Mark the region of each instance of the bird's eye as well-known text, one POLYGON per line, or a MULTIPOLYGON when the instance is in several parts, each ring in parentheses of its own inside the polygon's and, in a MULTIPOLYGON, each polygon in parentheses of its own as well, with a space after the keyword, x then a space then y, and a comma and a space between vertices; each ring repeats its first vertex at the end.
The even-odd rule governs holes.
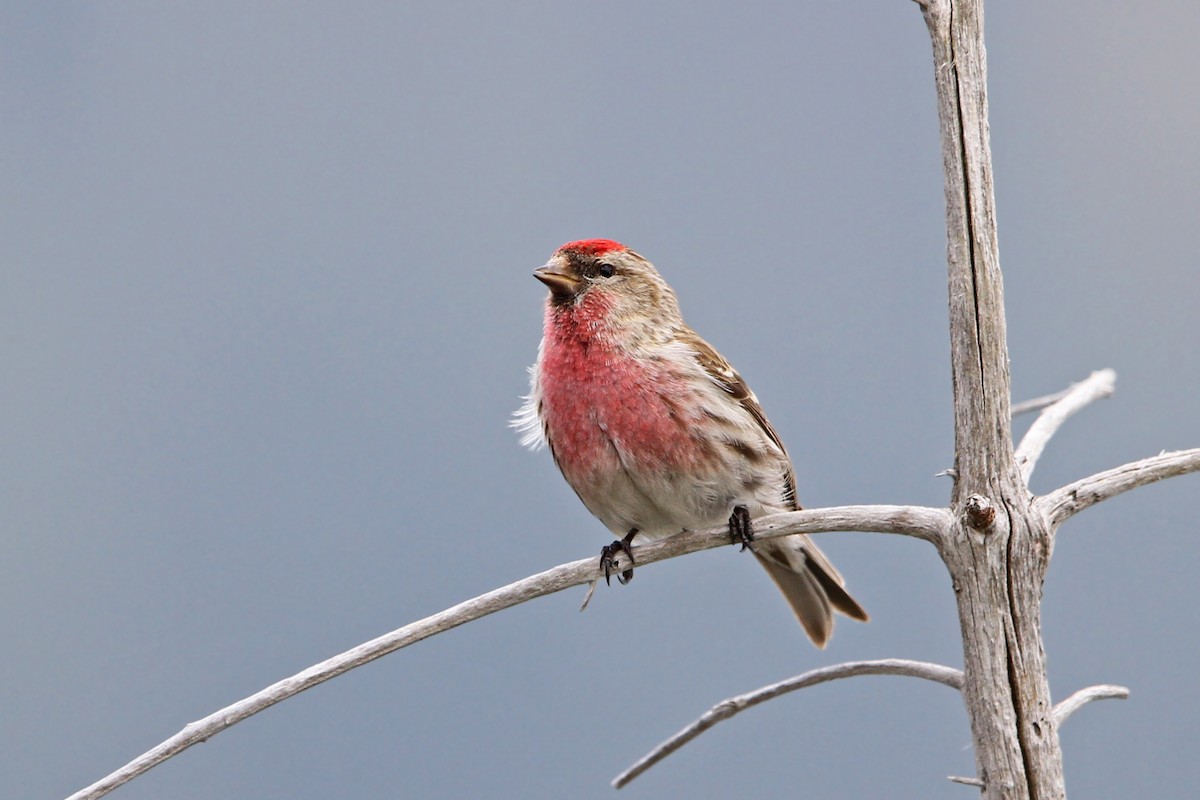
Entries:
POLYGON ((611 264, 602 263, 597 266, 598 274, 604 278, 608 278, 613 276, 615 272, 615 268, 611 264))

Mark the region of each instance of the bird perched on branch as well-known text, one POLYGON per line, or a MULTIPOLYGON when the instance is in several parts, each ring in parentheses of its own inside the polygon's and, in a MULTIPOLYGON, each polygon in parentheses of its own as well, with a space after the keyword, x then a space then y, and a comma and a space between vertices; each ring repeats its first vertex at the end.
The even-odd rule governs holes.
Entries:
POLYGON ((607 578, 617 563, 621 584, 633 578, 631 545, 635 537, 659 538, 728 522, 732 538, 750 549, 783 593, 811 640, 823 648, 833 631, 833 610, 865 622, 869 616, 843 587, 843 577, 805 534, 754 542, 751 519, 767 514, 798 509, 793 467, 783 445, 751 390, 724 358, 683 322, 674 292, 645 257, 610 239, 592 239, 566 243, 533 275, 549 288, 538 360, 531 369, 531 391, 512 422, 528 447, 548 446, 562 474, 586 506, 618 539, 601 550, 601 566, 607 578))

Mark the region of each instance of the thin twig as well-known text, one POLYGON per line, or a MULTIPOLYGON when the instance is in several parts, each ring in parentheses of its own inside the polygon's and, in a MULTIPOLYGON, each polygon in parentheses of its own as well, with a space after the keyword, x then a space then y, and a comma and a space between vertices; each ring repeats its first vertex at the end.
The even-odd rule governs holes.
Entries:
POLYGON ((1162 479, 1190 473, 1200 470, 1200 448, 1170 452, 1127 464, 1081 479, 1036 499, 1035 504, 1051 523, 1055 526, 1090 506, 1124 492, 1162 479))
POLYGON ((1095 400, 1109 396, 1113 393, 1116 375, 1112 369, 1104 369, 1092 373, 1088 378, 1065 391, 1060 398, 1048 405, 1030 427, 1015 451, 1015 457, 1026 485, 1047 442, 1068 418, 1095 400))
MULTIPOLYGON (((94 800, 182 751, 283 700, 391 652, 476 619, 539 597, 595 580, 599 560, 593 557, 565 564, 502 587, 405 626, 317 664, 187 726, 183 730, 96 783, 70 796, 69 800, 94 800)), ((902 534, 935 540, 950 527, 949 513, 943 509, 881 505, 873 506, 850 506, 804 510, 755 520, 756 539, 767 539, 791 534, 854 530, 902 534)), ((681 555, 730 544, 728 531, 725 527, 686 533, 634 548, 639 566, 681 555)))
POLYGON ((1127 699, 1130 693, 1128 688, 1115 685, 1096 685, 1079 690, 1054 706, 1053 713, 1053 719, 1056 726, 1060 728, 1067 718, 1080 708, 1090 702, 1105 699, 1127 699))
POLYGON ((963 671, 938 664, 900 659, 886 659, 870 661, 849 662, 811 670, 799 675, 720 702, 695 721, 658 746, 614 779, 612 785, 619 790, 654 765, 719 722, 728 719, 749 708, 787 693, 825 682, 864 675, 896 675, 920 678, 936 682, 961 690, 963 681, 963 671))
POLYGON ((1010 412, 1010 416, 1015 417, 1031 412, 1040 410, 1060 400, 1070 392, 1072 387, 1069 387, 1058 392, 1034 398, 1014 404, 1011 408, 1010 412))

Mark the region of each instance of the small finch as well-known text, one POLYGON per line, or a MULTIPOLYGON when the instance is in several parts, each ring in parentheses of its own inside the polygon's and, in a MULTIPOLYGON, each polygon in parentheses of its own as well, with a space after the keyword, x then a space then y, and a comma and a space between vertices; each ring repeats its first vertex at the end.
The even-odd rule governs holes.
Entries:
POLYGON ((607 577, 620 551, 630 556, 618 579, 623 583, 632 578, 630 545, 636 535, 653 539, 728 523, 732 537, 749 547, 784 595, 813 643, 823 648, 833 631, 833 610, 865 622, 868 615, 843 587, 844 580, 826 557, 805 534, 754 543, 751 518, 798 508, 793 467, 784 447, 754 395, 729 363, 683 322, 674 293, 649 261, 620 243, 602 238, 567 243, 533 274, 549 288, 538 360, 531 369, 531 391, 513 420, 526 446, 548 445, 557 466, 588 509, 618 538, 602 550, 601 565, 607 577))

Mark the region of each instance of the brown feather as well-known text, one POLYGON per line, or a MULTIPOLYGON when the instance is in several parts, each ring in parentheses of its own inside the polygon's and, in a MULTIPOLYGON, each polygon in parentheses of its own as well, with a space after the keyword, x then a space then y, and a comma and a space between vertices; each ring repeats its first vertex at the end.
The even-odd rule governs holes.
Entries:
MULTIPOLYGON (((755 548, 758 559, 780 589, 812 641, 823 648, 833 630, 832 608, 856 620, 869 621, 869 615, 844 588, 844 580, 829 560, 806 535, 799 534, 774 542, 765 542, 755 548)), ((767 418, 757 398, 741 376, 711 345, 688 328, 677 337, 689 346, 710 379, 748 412, 783 455, 784 475, 783 505, 794 510, 802 510, 797 498, 795 472, 782 440, 767 418)))
POLYGON ((784 505, 793 510, 802 509, 797 500, 795 472, 782 440, 767 418, 757 398, 739 373, 706 341, 689 329, 682 333, 679 338, 693 349, 700 364, 710 379, 750 414, 770 440, 777 446, 784 457, 785 469, 784 505))

